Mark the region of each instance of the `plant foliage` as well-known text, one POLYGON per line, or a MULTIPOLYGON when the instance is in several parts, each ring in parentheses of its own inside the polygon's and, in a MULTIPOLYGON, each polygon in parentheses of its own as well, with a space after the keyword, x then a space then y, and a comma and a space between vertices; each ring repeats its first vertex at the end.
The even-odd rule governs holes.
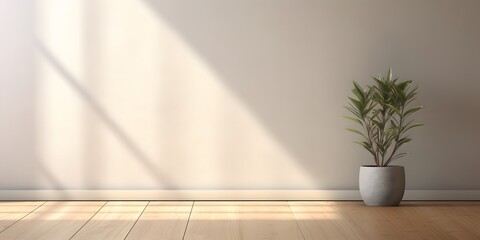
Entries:
POLYGON ((416 97, 418 86, 413 86, 411 80, 401 81, 394 77, 390 68, 386 77, 380 75, 373 78, 376 83, 372 86, 368 86, 364 89, 359 84, 354 81, 352 90, 353 96, 349 97, 349 101, 346 107, 354 116, 344 116, 348 119, 351 120, 357 124, 358 128, 348 128, 347 130, 362 136, 362 141, 355 142, 363 147, 372 154, 376 165, 379 167, 385 167, 392 161, 407 155, 407 153, 399 152, 399 148, 404 144, 413 140, 406 134, 409 130, 424 125, 411 119, 414 113, 422 109, 422 106, 411 106, 416 97))

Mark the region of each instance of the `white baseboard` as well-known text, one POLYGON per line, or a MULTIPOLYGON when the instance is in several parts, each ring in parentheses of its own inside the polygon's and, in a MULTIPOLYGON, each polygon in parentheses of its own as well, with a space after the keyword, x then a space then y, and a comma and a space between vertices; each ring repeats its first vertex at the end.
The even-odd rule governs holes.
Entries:
MULTIPOLYGON (((0 190, 0 200, 361 200, 360 195, 358 190, 0 190)), ((406 190, 404 200, 480 200, 480 190, 406 190)))

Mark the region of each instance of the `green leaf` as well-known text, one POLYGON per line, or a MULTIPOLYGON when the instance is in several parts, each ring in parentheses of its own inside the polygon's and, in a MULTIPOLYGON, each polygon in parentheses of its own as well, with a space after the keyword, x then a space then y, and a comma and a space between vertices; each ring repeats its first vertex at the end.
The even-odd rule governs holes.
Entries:
POLYGON ((387 103, 386 106, 391 110, 395 112, 396 114, 401 115, 401 112, 399 108, 389 103, 387 103))
MULTIPOLYGON (((416 98, 418 86, 411 84, 414 82, 410 80, 403 81, 396 77, 394 79, 392 68, 389 68, 386 76, 379 75, 373 77, 374 84, 362 88, 357 82, 353 81, 352 97, 349 97, 348 110, 354 115, 346 117, 348 119, 362 125, 363 129, 347 129, 364 137, 366 141, 358 143, 372 153, 376 162, 382 159, 385 159, 385 155, 390 156, 390 151, 393 151, 392 146, 395 143, 395 151, 402 145, 411 141, 411 138, 402 136, 409 130, 422 125, 408 118, 421 109, 421 106, 409 107, 409 104, 413 102, 416 98)), ((386 164, 391 160, 407 155, 403 153, 391 156, 387 161, 386 164)))
POLYGON ((409 98, 411 98, 417 94, 418 86, 414 86, 412 89, 408 89, 410 90, 406 93, 409 98))
POLYGON ((351 112, 353 114, 360 119, 363 119, 363 117, 355 108, 347 106, 344 107, 351 112))
POLYGON ((365 109, 364 108, 361 103, 361 102, 353 98, 349 97, 350 100, 353 104, 358 111, 359 109, 359 112, 361 112, 365 109))
POLYGON ((363 126, 363 125, 362 121, 357 118, 356 118, 349 116, 342 116, 345 118, 355 122, 363 126))
POLYGON ((376 120, 372 120, 372 121, 379 129, 383 129, 385 125, 383 124, 385 123, 376 120))
POLYGON ((367 142, 366 141, 362 142, 353 142, 360 145, 366 149, 368 151, 373 154, 375 154, 373 148, 372 150, 372 146, 367 142))
POLYGON ((392 157, 392 160, 394 160, 405 156, 409 154, 407 153, 398 153, 400 154, 396 154, 396 155, 392 157))
POLYGON ((414 107, 404 112, 404 117, 406 117, 413 113, 418 111, 422 109, 424 107, 422 106, 418 106, 414 107))
POLYGON ((414 124, 414 120, 410 120, 410 121, 402 126, 400 126, 400 133, 404 133, 406 128, 407 128, 413 124, 414 124))
POLYGON ((366 136, 361 132, 355 129, 349 128, 347 128, 345 129, 351 132, 356 133, 366 138, 366 136))
POLYGON ((406 137, 403 138, 398 141, 398 145, 400 146, 411 141, 413 139, 406 137))
POLYGON ((390 120, 390 122, 391 128, 397 129, 395 128, 397 128, 397 124, 396 119, 392 118, 394 119, 390 120))
POLYGON ((398 87, 401 92, 405 92, 405 91, 412 82, 412 80, 408 80, 397 84, 398 87))
POLYGON ((368 118, 372 119, 377 118, 380 113, 381 112, 377 109, 372 109, 372 115, 368 118))
POLYGON ((403 133, 408 131, 410 129, 422 126, 425 124, 422 123, 416 123, 418 124, 414 124, 408 127, 403 130, 403 133))
POLYGON ((356 95, 360 98, 358 99, 365 99, 365 91, 357 82, 353 81, 354 87, 354 91, 353 91, 355 95, 356 95))

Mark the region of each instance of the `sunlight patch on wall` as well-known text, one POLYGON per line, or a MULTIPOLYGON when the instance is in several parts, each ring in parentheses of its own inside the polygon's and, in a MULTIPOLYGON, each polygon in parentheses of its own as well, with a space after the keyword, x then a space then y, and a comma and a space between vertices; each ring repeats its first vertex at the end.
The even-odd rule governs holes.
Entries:
MULTIPOLYGON (((38 124, 37 131, 38 153, 43 162, 67 188, 134 189, 280 189, 314 187, 314 183, 296 161, 269 133, 246 106, 222 85, 222 80, 202 58, 146 5, 139 0, 112 1, 72 1, 66 2, 51 0, 40 3, 37 39, 39 48, 37 61, 38 71, 38 124)), ((45 182, 44 187, 52 186, 45 182)))
MULTIPOLYGON (((35 85, 37 102, 35 125, 37 156, 39 163, 32 167, 36 168, 38 172, 38 183, 34 183, 40 188, 50 188, 55 186, 48 176, 39 170, 39 166, 43 166, 48 169, 52 175, 64 184, 73 188, 82 187, 78 184, 83 180, 80 170, 84 160, 85 135, 82 126, 87 109, 82 101, 68 85, 63 77, 46 58, 41 51, 36 51, 36 62, 35 85)), ((83 9, 83 1, 60 1, 50 0, 37 2, 36 31, 34 40, 37 48, 43 46, 51 51, 52 55, 59 56, 66 72, 67 71, 81 81, 83 81, 83 41, 81 29, 85 28, 82 13, 79 9, 83 9)))

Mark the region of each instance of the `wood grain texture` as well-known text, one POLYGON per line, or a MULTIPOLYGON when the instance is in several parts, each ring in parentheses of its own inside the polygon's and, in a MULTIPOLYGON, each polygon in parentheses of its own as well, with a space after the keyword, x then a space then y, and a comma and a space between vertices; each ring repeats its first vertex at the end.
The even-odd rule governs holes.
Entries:
POLYGON ((9 239, 22 240, 29 240, 34 239, 38 240, 42 239, 49 240, 61 240, 68 239, 79 229, 103 206, 104 202, 48 202, 29 214, 24 218, 13 225, 0 234, 0 239, 5 240, 9 239))
POLYGON ((354 231, 351 221, 344 215, 330 202, 289 202, 292 211, 306 240, 307 239, 353 239, 351 240, 360 239, 367 236, 362 232, 354 231))
POLYGON ((287 202, 195 202, 185 236, 185 240, 197 240, 202 239, 217 240, 232 240, 236 239, 249 240, 255 240, 259 239, 268 240, 290 240, 303 239, 300 231, 287 202))
POLYGON ((127 238, 132 240, 137 239, 147 240, 151 239, 162 240, 182 240, 192 208, 193 202, 191 201, 181 201, 165 202, 157 201, 155 202, 150 202, 130 233, 127 238))
POLYGON ((480 202, 404 202, 400 207, 366 207, 360 202, 289 202, 306 240, 317 239, 411 239, 480 239, 480 202))
POLYGON ((0 202, 0 232, 5 230, 17 221, 26 216, 34 210, 43 204, 45 202, 0 202))
POLYGON ((121 201, 117 202, 109 202, 85 225, 72 239, 78 240, 83 239, 91 240, 92 239, 113 240, 120 239, 124 239, 144 210, 148 203, 147 201, 121 201))
POLYGON ((87 202, 46 202, 41 206, 42 202, 0 202, 0 226, 7 226, 0 234, 0 239, 97 239, 108 240, 112 239, 211 240, 248 240, 253 239, 298 240, 335 239, 372 240, 381 239, 394 240, 453 239, 461 240, 480 239, 480 202, 404 202, 398 207, 365 207, 362 202, 293 201, 289 202, 276 201, 264 202, 225 202, 213 201, 193 203, 189 201, 163 202, 134 202, 130 201, 118 202, 87 202))
MULTIPOLYGON (((411 209, 416 213, 417 219, 416 221, 411 217, 407 219, 413 222, 422 223, 428 227, 430 233, 438 235, 441 233, 441 237, 448 237, 448 239, 463 239, 467 240, 472 239, 480 239, 480 205, 476 203, 460 202, 456 203, 450 202, 440 202, 436 203, 432 203, 428 204, 424 203, 410 204, 406 204, 402 207, 406 209, 411 209), (424 221, 419 222, 418 219, 422 219, 424 221)), ((420 232, 419 228, 416 232, 420 232)))

